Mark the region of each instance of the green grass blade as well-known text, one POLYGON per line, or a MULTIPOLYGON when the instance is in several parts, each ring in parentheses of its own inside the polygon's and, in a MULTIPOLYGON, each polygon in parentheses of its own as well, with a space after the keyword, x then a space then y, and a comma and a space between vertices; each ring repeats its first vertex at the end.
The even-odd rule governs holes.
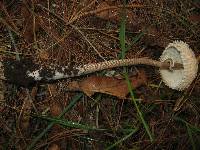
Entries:
POLYGON ((196 150, 196 146, 194 141, 193 138, 192 132, 191 129, 187 123, 186 126, 189 137, 189 139, 191 143, 193 150, 196 150))
MULTIPOLYGON (((140 32, 140 33, 133 37, 132 42, 131 40, 131 44, 126 47, 124 45, 126 44, 124 43, 119 42, 122 44, 121 47, 122 50, 118 57, 118 58, 123 59, 121 58, 125 57, 126 52, 136 43, 141 39, 144 34, 144 32, 140 32)), ((120 34, 121 35, 120 38, 120 39, 124 37, 123 36, 120 34)))
MULTIPOLYGON (((121 52, 118 57, 121 59, 124 59, 127 51, 131 48, 131 46, 135 44, 144 34, 144 32, 140 32, 137 36, 133 37, 133 41, 132 41, 130 46, 129 44, 126 48, 126 42, 125 38, 126 34, 126 10, 127 9, 123 8, 121 14, 120 29, 119 35, 120 43, 121 52)), ((124 2, 124 6, 125 4, 127 2, 124 2)))
POLYGON ((140 33, 133 37, 131 44, 132 45, 128 45, 128 47, 126 49, 127 51, 136 43, 142 38, 143 35, 144 37, 144 32, 140 32, 140 33))
POLYGON ((126 51, 128 50, 126 50, 125 37, 125 32, 126 28, 125 30, 126 16, 125 11, 123 11, 121 20, 120 25, 120 31, 119 35, 120 41, 120 46, 122 51, 121 52, 121 57, 120 55, 121 59, 123 59, 125 58, 126 51))
POLYGON ((174 119, 188 125, 190 128, 191 129, 196 132, 199 132, 200 134, 200 128, 191 124, 183 119, 179 117, 174 117, 174 119))
MULTIPOLYGON (((44 129, 42 133, 41 133, 34 139, 33 140, 31 144, 27 147, 27 150, 29 150, 33 149, 35 145, 48 131, 52 128, 55 123, 54 124, 53 122, 49 124, 46 129, 44 129)), ((58 118, 62 118, 66 112, 67 112, 75 106, 75 105, 83 95, 82 93, 80 94, 78 94, 73 97, 71 102, 70 103, 63 111, 58 117, 58 118)))
POLYGON ((107 129, 100 129, 86 125, 85 125, 75 122, 63 119, 55 118, 40 116, 38 117, 52 122, 55 124, 58 124, 62 125, 66 127, 75 128, 86 130, 98 130, 103 131, 107 129))
POLYGON ((121 53, 119 54, 119 58, 122 59, 124 59, 126 54, 126 46, 125 42, 126 43, 125 39, 126 31, 126 11, 125 7, 126 3, 126 0, 123 0, 123 6, 124 6, 121 11, 121 15, 120 26, 120 30, 119 35, 120 43, 121 53))
POLYGON ((151 133, 148 125, 143 117, 142 113, 139 108, 139 106, 138 106, 133 93, 132 89, 133 89, 128 77, 129 76, 125 73, 124 75, 128 86, 128 89, 130 93, 131 97, 136 109, 141 121, 142 121, 142 123, 149 137, 151 142, 153 142, 153 137, 151 133))
POLYGON ((136 128, 137 129, 132 129, 132 131, 127 135, 113 144, 106 148, 106 150, 109 150, 113 148, 119 144, 126 140, 130 137, 136 132, 137 132, 138 129, 136 128))
MULTIPOLYGON (((147 133, 149 137, 151 142, 153 141, 153 136, 152 136, 148 125, 144 119, 142 113, 139 108, 135 99, 134 94, 132 90, 133 89, 130 82, 128 78, 128 75, 125 71, 124 75, 128 86, 129 91, 131 95, 132 100, 136 108, 138 114, 147 133)), ((124 11, 123 10, 120 24, 120 34, 119 34, 121 50, 121 53, 119 57, 122 59, 125 58, 125 55, 128 50, 126 47, 125 42, 125 36, 126 30, 125 26, 126 22, 126 12, 124 11)), ((137 38, 135 38, 133 42, 135 43, 142 37, 144 33, 142 31, 137 38)), ((125 2, 124 3, 125 5, 125 2)))
POLYGON ((189 139, 191 143, 193 150, 196 150, 196 146, 194 141, 193 134, 191 133, 195 132, 193 133, 197 132, 200 133, 200 128, 193 125, 183 119, 179 117, 174 117, 174 120, 180 121, 180 122, 184 123, 187 129, 187 134, 188 132, 189 139))

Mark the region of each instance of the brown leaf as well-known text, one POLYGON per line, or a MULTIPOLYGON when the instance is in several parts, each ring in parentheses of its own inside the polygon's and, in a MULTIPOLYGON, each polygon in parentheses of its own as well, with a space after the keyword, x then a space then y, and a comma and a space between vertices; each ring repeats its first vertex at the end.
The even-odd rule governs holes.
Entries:
MULTIPOLYGON (((111 77, 105 77, 107 76, 100 77, 96 76, 92 76, 87 78, 82 81, 76 82, 78 81, 75 81, 69 84, 68 88, 71 90, 79 90, 84 92, 87 96, 91 96, 95 93, 98 92, 107 94, 119 97, 120 98, 125 98, 129 92, 127 84, 125 80, 123 79, 118 79, 111 77)), ((130 78, 131 83, 133 88, 136 88, 140 86, 145 84, 147 80, 146 76, 144 72, 145 71, 140 71, 136 77, 135 76, 130 78)))
POLYGON ((189 20, 194 23, 199 23, 200 21, 200 15, 192 15, 188 17, 189 20))
POLYGON ((50 145, 48 149, 49 150, 60 150, 60 146, 54 143, 50 145))

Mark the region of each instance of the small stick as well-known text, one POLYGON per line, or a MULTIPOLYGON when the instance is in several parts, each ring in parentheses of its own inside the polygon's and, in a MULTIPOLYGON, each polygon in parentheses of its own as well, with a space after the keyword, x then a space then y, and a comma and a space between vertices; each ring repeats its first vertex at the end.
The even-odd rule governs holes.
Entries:
POLYGON ((154 60, 147 58, 134 58, 130 59, 126 59, 116 60, 104 61, 104 62, 88 64, 76 66, 72 64, 71 64, 64 66, 54 65, 44 66, 33 62, 32 59, 21 59, 20 61, 9 59, 4 59, 4 60, 0 62, 0 75, 1 79, 7 80, 9 82, 24 86, 28 86, 33 83, 40 81, 44 82, 48 82, 57 80, 65 78, 75 77, 107 69, 110 69, 118 67, 136 65, 148 65, 164 69, 179 69, 183 68, 182 64, 176 63, 174 63, 173 67, 171 62, 162 62, 154 60))

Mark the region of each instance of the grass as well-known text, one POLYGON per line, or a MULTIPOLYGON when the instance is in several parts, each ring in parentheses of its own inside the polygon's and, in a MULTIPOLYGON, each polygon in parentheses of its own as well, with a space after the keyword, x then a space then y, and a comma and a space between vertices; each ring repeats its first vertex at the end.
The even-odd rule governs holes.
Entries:
POLYGON ((125 39, 126 33, 126 13, 125 9, 122 9, 121 17, 120 28, 119 36, 120 40, 121 54, 118 56, 122 59, 126 58, 125 57, 126 52, 127 52, 125 39))
POLYGON ((136 129, 132 129, 132 131, 124 137, 119 140, 105 149, 106 150, 111 150, 112 149, 123 142, 124 141, 131 137, 132 135, 138 131, 137 127, 136 129))
POLYGON ((64 119, 57 118, 53 117, 55 118, 44 116, 39 116, 37 117, 48 121, 51 123, 62 125, 63 127, 72 128, 76 128, 84 130, 93 130, 104 131, 107 129, 101 129, 93 127, 88 125, 84 125, 80 123, 75 122, 64 119))
POLYGON ((189 125, 187 123, 186 126, 189 138, 190 142, 192 146, 193 150, 196 150, 197 149, 193 138, 192 131, 189 125))
MULTIPOLYGON (((31 143, 27 148, 27 150, 29 150, 33 149, 36 143, 50 130, 55 124, 55 122, 51 122, 47 127, 47 128, 43 130, 40 134, 33 139, 31 143)), ((78 102, 83 95, 84 94, 78 94, 73 97, 71 102, 70 103, 63 111, 58 117, 58 119, 62 118, 65 114, 66 113, 72 109, 78 102)))
POLYGON ((179 117, 174 117, 174 120, 178 121, 182 123, 186 126, 187 134, 188 132, 189 139, 192 146, 192 148, 193 150, 197 150, 197 147, 194 140, 194 133, 199 134, 200 134, 200 128, 189 123, 183 119, 179 117))
MULTIPOLYGON (((137 103, 135 99, 135 96, 134 95, 132 86, 128 77, 128 73, 125 71, 124 74, 125 79, 127 83, 129 92, 130 92, 132 101, 133 102, 135 107, 137 111, 137 113, 149 137, 151 142, 153 142, 153 137, 150 131, 149 127, 144 118, 142 112, 141 112, 137 103)), ((121 52, 120 56, 122 60, 123 59, 125 58, 125 55, 128 50, 126 47, 125 41, 126 27, 126 11, 123 10, 120 24, 120 31, 119 36, 120 40, 121 52)), ((135 43, 143 36, 143 32, 142 32, 137 36, 135 37, 133 43, 135 43)), ((124 66, 124 71, 125 69, 125 68, 124 66)))
POLYGON ((151 142, 153 142, 154 139, 149 128, 149 127, 144 118, 142 112, 141 112, 137 103, 134 96, 133 92, 132 88, 133 89, 129 79, 128 80, 128 75, 126 74, 124 74, 128 87, 129 91, 131 95, 131 98, 137 111, 139 117, 145 129, 147 134, 148 134, 149 137, 151 142))

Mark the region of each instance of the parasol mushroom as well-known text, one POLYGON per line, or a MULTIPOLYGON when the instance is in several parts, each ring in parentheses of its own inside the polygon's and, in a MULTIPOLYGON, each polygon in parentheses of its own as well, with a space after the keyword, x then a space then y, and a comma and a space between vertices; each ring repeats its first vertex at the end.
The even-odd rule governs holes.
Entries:
POLYGON ((172 69, 160 69, 160 73, 163 81, 166 85, 173 89, 182 91, 190 85, 196 76, 198 71, 198 61, 195 56, 195 55, 192 50, 193 49, 190 49, 189 45, 181 41, 174 41, 174 42, 169 44, 163 52, 160 58, 160 61, 163 62, 167 60, 171 60, 172 66, 173 68, 173 65, 175 62, 183 65, 183 69, 174 70, 172 69))
POLYGON ((95 72, 106 69, 114 68, 117 67, 134 65, 141 64, 153 66, 160 68, 161 77, 166 85, 173 89, 179 90, 183 90, 189 86, 196 76, 198 69, 198 62, 194 54, 187 44, 181 41, 176 41, 169 44, 163 52, 160 58, 160 61, 158 61, 146 58, 138 58, 115 60, 111 60, 98 63, 94 63, 82 65, 78 65, 71 64, 64 66, 60 66, 53 64, 54 65, 45 66, 34 62, 30 59, 23 59, 19 61, 10 59, 5 59, 0 62, 0 74, 1 78, 10 82, 13 83, 25 86, 29 86, 31 84, 35 82, 42 81, 49 82, 49 81, 72 77, 79 76, 95 72))

